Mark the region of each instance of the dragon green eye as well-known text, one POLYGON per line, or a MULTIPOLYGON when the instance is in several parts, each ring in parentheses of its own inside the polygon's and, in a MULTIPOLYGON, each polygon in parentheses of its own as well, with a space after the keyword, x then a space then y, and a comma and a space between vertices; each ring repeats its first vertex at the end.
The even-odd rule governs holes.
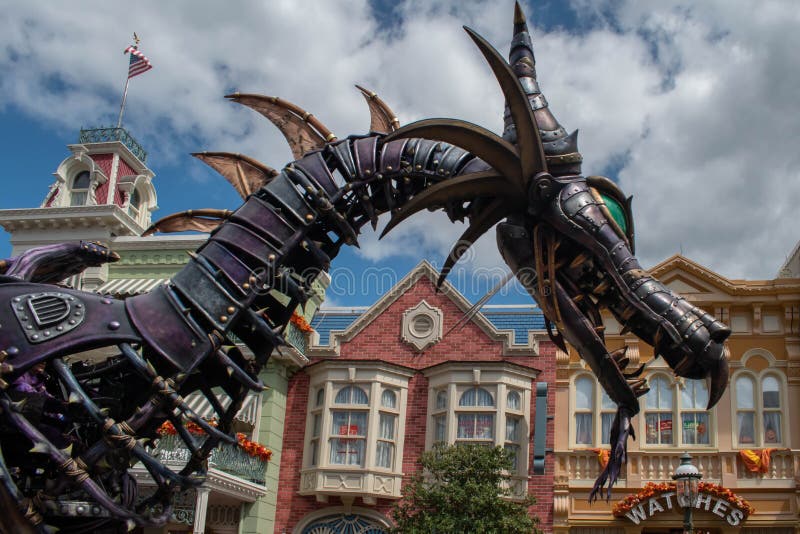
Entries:
POLYGON ((613 198, 602 193, 601 196, 613 218, 622 231, 626 234, 628 233, 625 211, 619 202, 613 198))

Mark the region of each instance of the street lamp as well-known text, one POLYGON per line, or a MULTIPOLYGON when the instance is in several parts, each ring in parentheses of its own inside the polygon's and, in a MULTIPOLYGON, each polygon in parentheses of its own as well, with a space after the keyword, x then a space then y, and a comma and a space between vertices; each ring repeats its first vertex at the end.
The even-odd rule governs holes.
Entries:
POLYGON ((684 506, 684 533, 689 534, 693 534, 692 512, 699 494, 699 482, 702 476, 697 467, 692 464, 691 457, 687 451, 681 457, 681 463, 676 469, 672 477, 676 485, 676 499, 680 505, 684 506))

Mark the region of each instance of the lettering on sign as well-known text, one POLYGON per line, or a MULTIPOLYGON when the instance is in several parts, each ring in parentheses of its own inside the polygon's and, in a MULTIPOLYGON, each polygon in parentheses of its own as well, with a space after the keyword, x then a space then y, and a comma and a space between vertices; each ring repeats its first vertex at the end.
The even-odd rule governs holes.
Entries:
MULTIPOLYGON (((631 508, 624 516, 637 525, 659 512, 663 512, 674 508, 683 507, 683 500, 673 491, 651 497, 647 500, 631 508)), ((705 493, 700 493, 695 504, 696 509, 708 511, 727 521, 730 526, 738 526, 744 518, 744 511, 734 507, 725 499, 705 493)))

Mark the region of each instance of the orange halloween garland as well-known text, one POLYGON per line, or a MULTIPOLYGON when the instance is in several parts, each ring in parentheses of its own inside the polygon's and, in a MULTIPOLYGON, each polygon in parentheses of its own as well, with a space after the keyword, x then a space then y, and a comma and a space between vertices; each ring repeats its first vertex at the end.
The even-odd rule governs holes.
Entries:
MULTIPOLYGON (((241 433, 237 433, 237 443, 239 447, 252 457, 258 458, 265 462, 271 461, 272 451, 265 446, 257 442, 252 441, 246 438, 245 434, 241 433)), ((158 429, 158 435, 176 435, 177 431, 171 421, 165 421, 158 429)), ((188 422, 185 427, 191 434, 201 435, 205 433, 200 426, 192 422, 188 422)), ((212 420, 207 423, 212 426, 216 426, 216 421, 212 420)))

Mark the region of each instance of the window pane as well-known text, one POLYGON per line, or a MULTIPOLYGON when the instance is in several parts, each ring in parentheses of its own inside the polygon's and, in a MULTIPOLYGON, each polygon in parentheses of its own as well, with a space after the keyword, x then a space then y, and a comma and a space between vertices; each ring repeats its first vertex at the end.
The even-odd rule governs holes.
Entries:
POLYGON ((90 175, 88 171, 81 171, 75 178, 73 182, 72 189, 88 189, 90 184, 90 175))
POLYGON ((586 413, 575 413, 576 431, 576 443, 590 445, 592 444, 592 414, 586 413))
POLYGON ((362 437, 366 435, 366 426, 367 414, 362 412, 333 411, 333 425, 332 434, 342 436, 360 436, 362 437))
POLYGON ((585 377, 581 377, 575 381, 576 393, 576 409, 592 409, 593 405, 594 390, 593 385, 593 380, 585 377))
POLYGON ((672 444, 672 413, 649 413, 645 415, 646 433, 646 443, 651 444, 672 444))
POLYGON ((85 205, 88 197, 88 193, 84 191, 85 192, 71 192, 71 206, 80 206, 85 205))
POLYGON ((475 437, 481 439, 494 439, 494 414, 475 414, 475 437))
POLYGON ((396 408, 396 395, 393 391, 389 390, 384 390, 382 394, 381 403, 382 406, 388 408, 392 408, 392 409, 396 408))
POLYGON ((317 407, 322 406, 322 405, 324 401, 324 397, 325 393, 324 388, 320 388, 317 392, 316 397, 315 404, 317 407))
POLYGON ((316 413, 313 417, 312 437, 318 437, 320 432, 321 420, 321 415, 316 413))
POLYGON ((494 406, 494 401, 490 392, 483 388, 473 388, 464 392, 461 397, 459 403, 460 406, 494 406))
POLYGON ((434 442, 444 442, 446 438, 446 416, 441 415, 433 417, 434 425, 434 442))
POLYGON ((393 440, 395 435, 395 426, 396 416, 391 414, 387 414, 381 413, 379 423, 379 437, 385 439, 393 440))
POLYGON ((494 414, 458 414, 458 430, 457 437, 461 439, 493 439, 494 414))
POLYGON ((512 459, 512 469, 516 472, 518 469, 518 462, 519 452, 520 448, 519 445, 511 444, 507 444, 503 447, 511 453, 512 459))
POLYGON ((681 405, 683 409, 704 409, 708 403, 708 391, 704 380, 697 380, 687 379, 681 391, 681 405))
POLYGON ((436 409, 443 409, 447 408, 447 396, 448 398, 447 391, 441 390, 436 393, 436 409))
POLYGON ((781 412, 771 411, 769 412, 764 412, 764 444, 770 444, 779 443, 782 441, 781 432, 781 412))
POLYGON ((364 390, 356 386, 349 386, 341 389, 337 394, 334 402, 337 404, 351 404, 364 405, 368 404, 368 396, 364 390))
MULTIPOLYGON (((754 421, 754 412, 740 412, 737 414, 738 432, 738 443, 746 445, 754 443, 755 428, 754 421)), ((738 380, 737 385, 738 387, 738 380)))
POLYGON ((754 387, 753 380, 746 376, 740 376, 736 381, 736 386, 737 408, 745 410, 750 410, 755 408, 754 397, 754 387))
POLYGON ((601 393, 601 408, 605 410, 616 410, 617 406, 611 399, 605 391, 600 387, 601 393))
POLYGON ((315 466, 317 465, 318 457, 318 449, 319 445, 317 440, 315 440, 311 442, 311 457, 310 464, 311 466, 315 466))
POLYGON ((762 382, 762 386, 763 408, 780 408, 780 389, 778 381, 774 376, 766 376, 762 382))
POLYGON ((141 203, 141 199, 138 190, 135 189, 131 195, 129 203, 130 206, 138 210, 139 207, 141 203))
POLYGON ((521 410, 521 398, 519 393, 515 391, 509 391, 507 395, 507 408, 513 410, 521 410))
POLYGON ((394 448, 394 444, 387 442, 380 441, 377 443, 376 456, 376 465, 380 467, 393 468, 394 448))
POLYGON ((682 423, 682 440, 684 444, 701 444, 705 445, 709 444, 708 421, 708 412, 683 413, 681 417, 682 423))
POLYGON ((516 417, 506 417, 506 435, 505 439, 508 441, 519 441, 519 427, 520 419, 516 417))
POLYGON ((364 451, 364 439, 342 438, 330 439, 331 448, 330 457, 330 463, 342 465, 363 465, 364 451))
POLYGON ((613 413, 601 413, 601 444, 610 444, 610 432, 613 421, 615 414, 613 413))

